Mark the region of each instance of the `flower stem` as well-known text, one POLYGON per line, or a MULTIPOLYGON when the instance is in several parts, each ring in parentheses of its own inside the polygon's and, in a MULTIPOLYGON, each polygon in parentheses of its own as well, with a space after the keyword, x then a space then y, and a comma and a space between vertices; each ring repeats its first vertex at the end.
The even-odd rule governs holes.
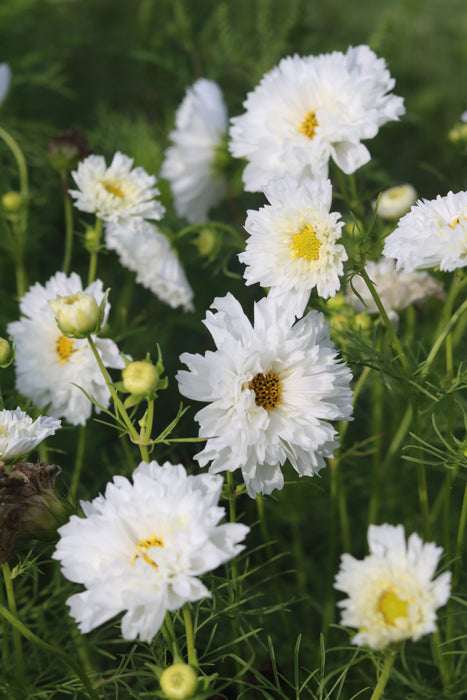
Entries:
POLYGON ((67 189, 68 185, 66 176, 62 174, 61 177, 61 182, 64 200, 65 228, 65 246, 64 257, 62 267, 63 272, 68 275, 70 271, 73 246, 73 236, 74 232, 73 227, 73 205, 67 189))
POLYGON ((182 662, 183 658, 180 651, 170 615, 167 611, 164 622, 162 626, 162 631, 167 644, 171 647, 171 651, 176 662, 182 662))
POLYGON ((189 606, 186 602, 182 609, 184 620, 187 645, 188 660, 188 664, 193 667, 197 671, 198 669, 198 663, 195 645, 193 627, 189 606))
MULTIPOLYGON (((79 665, 75 661, 72 657, 67 654, 59 647, 54 646, 46 642, 38 637, 32 632, 13 614, 0 604, 0 615, 10 623, 14 627, 14 632, 19 633, 24 636, 27 640, 33 643, 44 651, 50 657, 57 657, 63 661, 67 665, 68 665, 80 680, 87 693, 89 698, 96 700, 100 697, 99 693, 95 691, 91 682, 87 675, 79 665)), ((20 677, 24 678, 24 675, 20 677)))
POLYGON ((391 671, 395 661, 396 655, 395 653, 388 653, 385 658, 385 662, 382 671, 375 688, 370 699, 371 700, 378 700, 382 697, 385 687, 390 676, 391 671))
POLYGON ((78 442, 76 450, 76 454, 74 468, 69 492, 71 498, 75 498, 78 487, 83 464, 86 439, 86 426, 80 425, 78 432, 78 442))
MULTIPOLYGON (((4 580, 8 606, 12 615, 16 617, 17 613, 13 583, 10 568, 8 563, 4 562, 2 565, 2 569, 4 580)), ((15 627, 13 630, 13 641, 15 654, 17 677, 18 681, 22 682, 24 678, 24 665, 23 656, 20 633, 15 627)))
POLYGON ((90 254, 90 258, 88 274, 88 282, 87 280, 88 287, 96 278, 97 268, 97 264, 100 241, 102 233, 102 221, 97 217, 95 228, 95 237, 93 241, 93 248, 90 254))

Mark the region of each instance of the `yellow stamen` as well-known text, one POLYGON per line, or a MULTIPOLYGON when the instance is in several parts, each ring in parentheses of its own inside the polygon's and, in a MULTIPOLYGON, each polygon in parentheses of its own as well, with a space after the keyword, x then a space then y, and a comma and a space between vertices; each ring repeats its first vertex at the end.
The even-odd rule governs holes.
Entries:
POLYGON ((318 122, 314 111, 308 112, 298 130, 301 133, 312 140, 315 135, 316 127, 318 126, 318 122))
POLYGON ((318 259, 320 253, 321 243, 318 239, 312 226, 308 223, 296 234, 293 236, 291 244, 292 253, 293 257, 302 257, 309 261, 318 259))
POLYGON ((112 195, 123 199, 125 195, 123 191, 120 186, 120 182, 116 181, 103 181, 102 183, 105 190, 112 195))
POLYGON ((164 545, 163 540, 154 535, 145 540, 141 540, 138 544, 136 548, 136 553, 131 561, 133 565, 139 556, 143 558, 145 562, 149 564, 153 567, 157 569, 158 567, 157 565, 146 553, 149 548, 157 546, 158 547, 163 547, 164 545))
POLYGON ((273 372, 269 372, 265 375, 259 373, 248 384, 249 389, 254 391, 255 395, 255 404, 262 407, 268 411, 274 409, 280 403, 281 397, 281 387, 279 378, 277 374, 273 372))
POLYGON ((392 589, 390 589, 382 594, 379 599, 378 605, 378 609, 382 614, 387 624, 394 625, 396 619, 402 617, 408 617, 408 602, 402 600, 396 595, 392 589))
POLYGON ((56 350, 59 356, 60 362, 62 365, 69 361, 70 356, 77 350, 72 346, 74 345, 73 340, 69 338, 62 334, 58 339, 56 345, 56 350))

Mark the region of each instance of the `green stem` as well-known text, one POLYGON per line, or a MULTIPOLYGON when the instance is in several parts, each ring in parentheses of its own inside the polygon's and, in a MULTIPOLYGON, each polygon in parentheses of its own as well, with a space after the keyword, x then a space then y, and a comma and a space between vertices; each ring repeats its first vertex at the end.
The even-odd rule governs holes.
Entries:
POLYGON ((146 412, 144 416, 144 424, 141 433, 141 438, 142 442, 140 445, 140 450, 143 461, 149 462, 149 456, 148 443, 150 442, 152 429, 153 425, 154 415, 154 400, 150 400, 148 403, 148 407, 146 412))
MULTIPOLYGON (((464 493, 456 540, 456 547, 454 568, 451 589, 453 595, 456 591, 462 567, 462 558, 465 534, 467 523, 467 484, 464 489, 464 493)), ((452 595, 449 601, 448 600, 446 634, 446 640, 448 645, 453 636, 454 620, 454 613, 453 609, 454 601, 452 595)), ((452 661, 450 665, 452 668, 452 661)))
POLYGON ((169 640, 169 641, 175 661, 183 662, 183 659, 178 643, 175 633, 169 611, 168 613, 167 611, 164 622, 163 627, 165 631, 164 636, 167 643, 167 635, 169 640))
POLYGON ((96 279, 97 267, 98 256, 102 231, 102 221, 97 217, 95 227, 95 237, 93 241, 93 248, 90 254, 90 258, 88 276, 88 280, 87 282, 88 286, 96 279))
POLYGON ((187 645, 188 660, 188 664, 193 667, 197 671, 198 669, 198 663, 195 645, 193 626, 192 622, 191 615, 188 603, 185 603, 182 610, 184 619, 187 645))
POLYGON ((427 375, 435 359, 437 354, 441 348, 443 343, 453 327, 457 322, 458 320, 467 309, 467 300, 465 300, 452 316, 439 334, 423 366, 420 375, 421 379, 424 379, 427 375))
MULTIPOLYGON (((229 494, 229 518, 231 523, 236 523, 236 514, 235 491, 234 477, 231 471, 227 470, 226 475, 229 494)), ((238 574, 235 556, 230 562, 231 574, 233 589, 234 601, 235 597, 236 581, 238 574)))
POLYGON ((78 442, 76 450, 76 454, 74 468, 69 492, 72 499, 75 498, 78 487, 83 464, 86 440, 86 426, 80 425, 78 431, 78 442))
POLYGON ((61 175, 61 182, 64 200, 65 228, 65 246, 64 257, 62 267, 63 272, 68 275, 70 271, 73 247, 73 236, 74 232, 73 221, 73 205, 67 189, 68 185, 67 180, 65 175, 61 175))
POLYGON ((384 666, 375 688, 370 699, 371 700, 379 700, 382 696, 386 685, 390 676, 391 671, 395 661, 396 655, 395 653, 391 654, 387 654, 385 660, 384 666))
POLYGON ((379 501, 381 478, 381 450, 382 444, 381 435, 383 427, 383 385, 381 381, 376 381, 373 386, 372 399, 372 434, 375 440, 372 457, 372 465, 371 491, 368 512, 368 525, 375 521, 369 518, 373 518, 377 513, 379 505, 379 501))
MULTIPOLYGON (((6 562, 2 564, 2 568, 8 605, 11 615, 16 618, 17 612, 13 583, 9 564, 6 562)), ((22 683, 24 679, 24 665, 21 638, 18 630, 14 627, 13 632, 13 641, 15 652, 16 668, 18 681, 22 683)))
POLYGON ((38 637, 32 632, 14 615, 8 610, 4 606, 0 605, 0 613, 13 627, 16 632, 21 634, 29 641, 33 643, 45 652, 49 657, 57 657, 63 661, 68 666, 69 666, 79 679, 86 690, 90 698, 97 700, 101 696, 94 689, 87 675, 71 656, 67 654, 59 647, 54 646, 46 642, 38 637))
MULTIPOLYGON (((423 453, 421 449, 419 449, 419 460, 417 464, 417 473, 419 498, 424 526, 424 533, 426 541, 431 539, 431 533, 429 507, 427 486, 425 465, 423 463, 423 453)), ((421 437, 421 429, 419 409, 416 399, 413 399, 413 406, 412 410, 414 426, 414 431, 416 435, 421 437)))
POLYGON ((393 343, 398 353, 398 356, 406 371, 410 373, 410 366, 397 334, 391 322, 390 321, 373 283, 369 277, 368 274, 363 267, 359 272, 359 274, 363 279, 377 307, 385 326, 391 337, 393 343))

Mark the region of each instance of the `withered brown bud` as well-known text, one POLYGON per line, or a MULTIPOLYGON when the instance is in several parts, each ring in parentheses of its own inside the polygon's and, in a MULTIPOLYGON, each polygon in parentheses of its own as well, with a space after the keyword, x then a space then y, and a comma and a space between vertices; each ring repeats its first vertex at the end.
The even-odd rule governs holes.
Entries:
POLYGON ((48 159, 52 168, 61 174, 66 174, 75 168, 78 162, 90 154, 90 150, 85 136, 83 132, 79 130, 70 129, 62 132, 56 137, 48 141, 48 159))
POLYGON ((59 520, 64 510, 63 505, 54 489, 55 479, 62 469, 57 465, 47 465, 39 460, 35 463, 19 462, 7 470, 4 463, 0 460, 0 564, 8 561, 12 557, 16 539, 20 536, 43 530, 56 529, 59 520))

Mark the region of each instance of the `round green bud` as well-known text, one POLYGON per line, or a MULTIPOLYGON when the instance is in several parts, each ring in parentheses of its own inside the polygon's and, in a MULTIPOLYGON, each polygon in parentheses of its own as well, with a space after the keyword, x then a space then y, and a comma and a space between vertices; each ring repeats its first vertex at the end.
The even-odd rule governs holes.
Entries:
POLYGON ((122 372, 122 379, 125 390, 131 394, 140 396, 150 394, 156 387, 159 377, 156 367, 150 363, 145 361, 136 361, 129 364, 122 372))
POLYGON ((59 296, 54 300, 47 301, 56 317, 57 324, 65 336, 81 338, 85 337, 99 330, 99 321, 100 311, 96 301, 93 296, 84 292, 78 292, 74 294, 62 297, 59 296))
POLYGON ((196 690, 198 682, 197 674, 193 668, 187 664, 181 663, 176 663, 164 670, 160 678, 160 684, 161 688, 168 698, 176 700, 184 700, 192 697, 196 690))
POLYGON ((1 365, 6 362, 7 362, 8 358, 10 357, 11 349, 9 342, 5 339, 0 337, 0 365, 1 365))
POLYGON ((216 246, 217 242, 217 238, 216 234, 211 228, 206 228, 201 230, 196 240, 196 245, 200 254, 207 257, 213 252, 216 246))
POLYGON ((3 210, 9 213, 16 213, 20 210, 22 203, 22 198, 20 193, 16 191, 9 191, 2 196, 1 202, 3 210))

